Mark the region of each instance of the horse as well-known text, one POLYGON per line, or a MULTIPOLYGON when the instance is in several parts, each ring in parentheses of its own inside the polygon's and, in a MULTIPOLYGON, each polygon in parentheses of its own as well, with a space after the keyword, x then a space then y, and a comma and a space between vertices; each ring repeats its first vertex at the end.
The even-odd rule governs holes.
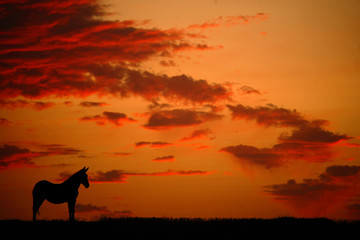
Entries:
POLYGON ((75 207, 76 199, 78 195, 78 189, 82 183, 85 188, 89 187, 88 177, 86 172, 90 169, 85 167, 80 170, 63 182, 59 184, 55 184, 44 180, 37 182, 34 187, 32 192, 33 198, 33 221, 36 222, 36 214, 39 213, 39 209, 41 205, 45 199, 51 203, 58 204, 68 202, 69 217, 69 221, 74 221, 75 207))

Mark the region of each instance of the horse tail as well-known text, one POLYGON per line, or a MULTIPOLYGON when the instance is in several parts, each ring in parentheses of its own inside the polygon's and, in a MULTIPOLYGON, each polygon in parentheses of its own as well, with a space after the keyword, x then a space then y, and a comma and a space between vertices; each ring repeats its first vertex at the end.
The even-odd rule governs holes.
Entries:
POLYGON ((39 209, 41 205, 45 199, 45 198, 43 195, 43 190, 41 186, 43 181, 41 181, 36 184, 35 185, 32 192, 33 200, 33 221, 36 221, 36 214, 39 214, 40 216, 39 209))

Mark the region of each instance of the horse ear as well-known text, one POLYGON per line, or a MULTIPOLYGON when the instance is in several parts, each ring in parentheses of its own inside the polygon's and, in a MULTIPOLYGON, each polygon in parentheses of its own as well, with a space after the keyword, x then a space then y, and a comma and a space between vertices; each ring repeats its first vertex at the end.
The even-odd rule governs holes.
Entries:
POLYGON ((88 168, 84 167, 84 172, 87 172, 89 168, 88 166, 88 168))

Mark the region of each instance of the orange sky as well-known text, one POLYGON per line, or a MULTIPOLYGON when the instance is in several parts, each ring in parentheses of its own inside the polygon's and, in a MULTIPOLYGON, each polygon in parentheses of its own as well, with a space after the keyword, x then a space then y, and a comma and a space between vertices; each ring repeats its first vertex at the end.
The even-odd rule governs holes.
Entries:
MULTIPOLYGON (((90 167, 88 174, 91 188, 80 187, 75 216, 80 219, 96 219, 101 216, 178 217, 200 217, 267 218, 283 216, 353 219, 360 216, 359 188, 360 168, 360 108, 358 91, 360 87, 360 2, 355 0, 293 1, 206 0, 188 1, 93 1, 20 1, 0 1, 1 47, 0 54, 0 219, 31 219, 32 205, 31 191, 36 182, 43 179, 56 182, 86 166, 90 167)), ((39 219, 67 218, 67 206, 44 203, 40 210, 39 219)))

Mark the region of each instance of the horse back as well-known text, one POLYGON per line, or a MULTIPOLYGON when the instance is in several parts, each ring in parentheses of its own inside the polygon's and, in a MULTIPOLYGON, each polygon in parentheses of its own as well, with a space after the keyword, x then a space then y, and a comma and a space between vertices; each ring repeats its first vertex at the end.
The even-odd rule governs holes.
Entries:
POLYGON ((33 197, 37 197, 46 199, 50 202, 55 204, 67 202, 73 198, 77 196, 77 192, 75 193, 62 184, 55 184, 45 180, 42 180, 35 184, 33 191, 33 197))

